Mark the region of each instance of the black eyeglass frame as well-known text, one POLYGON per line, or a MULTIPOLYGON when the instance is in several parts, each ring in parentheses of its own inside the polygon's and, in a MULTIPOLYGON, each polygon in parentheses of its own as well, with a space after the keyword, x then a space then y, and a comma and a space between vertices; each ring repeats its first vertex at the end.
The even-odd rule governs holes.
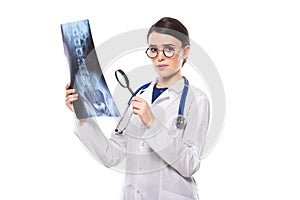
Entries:
POLYGON ((147 53, 149 49, 150 50, 152 48, 156 48, 154 47, 148 47, 145 52, 147 56, 151 59, 153 59, 157 57, 160 51, 163 51, 164 56, 168 58, 172 58, 175 54, 176 51, 182 49, 183 47, 178 48, 176 49, 172 47, 168 46, 166 46, 161 50, 157 48, 155 49, 157 49, 156 54, 154 57, 152 57, 147 53), (165 49, 169 49, 172 48, 173 50, 173 52, 171 56, 167 56, 165 52, 165 49))

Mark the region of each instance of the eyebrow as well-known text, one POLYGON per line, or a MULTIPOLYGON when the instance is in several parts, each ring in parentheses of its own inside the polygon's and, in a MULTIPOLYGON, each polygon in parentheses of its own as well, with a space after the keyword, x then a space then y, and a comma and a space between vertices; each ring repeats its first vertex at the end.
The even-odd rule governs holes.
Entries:
MULTIPOLYGON (((171 46, 175 47, 175 45, 173 44, 162 44, 162 46, 171 46)), ((155 45, 151 44, 148 46, 155 47, 159 45, 155 45)))

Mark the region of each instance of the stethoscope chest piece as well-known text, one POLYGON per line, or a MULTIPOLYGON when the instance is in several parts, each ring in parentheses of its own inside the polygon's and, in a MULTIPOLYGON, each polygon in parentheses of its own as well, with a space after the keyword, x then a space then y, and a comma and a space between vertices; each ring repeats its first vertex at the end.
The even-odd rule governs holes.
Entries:
POLYGON ((177 128, 182 129, 184 129, 186 127, 187 123, 185 117, 181 115, 180 115, 176 118, 176 122, 175 123, 177 128))
POLYGON ((184 86, 181 97, 178 111, 178 115, 176 119, 176 121, 175 123, 177 128, 182 129, 184 129, 186 127, 187 123, 186 119, 183 115, 184 113, 184 108, 187 95, 189 86, 189 82, 183 75, 184 82, 184 86))

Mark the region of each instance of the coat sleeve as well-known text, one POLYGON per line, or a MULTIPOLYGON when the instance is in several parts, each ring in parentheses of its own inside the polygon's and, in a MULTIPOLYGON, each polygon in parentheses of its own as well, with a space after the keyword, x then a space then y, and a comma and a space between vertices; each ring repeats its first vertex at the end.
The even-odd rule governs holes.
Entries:
POLYGON ((87 118, 83 124, 80 124, 80 120, 76 119, 76 127, 74 130, 74 132, 87 149, 93 156, 95 159, 107 167, 112 167, 120 163, 126 156, 126 139, 124 135, 115 135, 113 131, 111 138, 107 138, 99 126, 97 122, 96 118, 87 118))
POLYGON ((178 134, 175 138, 159 119, 159 117, 155 118, 150 128, 145 131, 145 136, 147 144, 166 162, 176 170, 180 174, 185 177, 190 177, 198 170, 200 166, 201 156, 201 152, 204 145, 205 138, 208 127, 209 121, 209 102, 207 96, 202 92, 196 95, 193 92, 192 97, 190 105, 188 109, 188 113, 186 117, 187 121, 187 125, 184 130, 182 135, 178 134))

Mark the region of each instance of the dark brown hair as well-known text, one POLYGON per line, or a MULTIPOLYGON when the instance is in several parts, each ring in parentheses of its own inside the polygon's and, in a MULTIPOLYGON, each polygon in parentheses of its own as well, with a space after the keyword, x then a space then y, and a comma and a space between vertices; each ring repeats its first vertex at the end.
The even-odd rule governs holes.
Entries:
POLYGON ((189 34, 187 28, 178 20, 174 18, 167 17, 163 17, 165 18, 162 18, 154 24, 153 24, 149 30, 147 35, 147 39, 152 32, 157 32, 159 33, 171 35, 180 40, 182 44, 182 47, 186 47, 185 46, 190 44, 189 38, 189 34))

